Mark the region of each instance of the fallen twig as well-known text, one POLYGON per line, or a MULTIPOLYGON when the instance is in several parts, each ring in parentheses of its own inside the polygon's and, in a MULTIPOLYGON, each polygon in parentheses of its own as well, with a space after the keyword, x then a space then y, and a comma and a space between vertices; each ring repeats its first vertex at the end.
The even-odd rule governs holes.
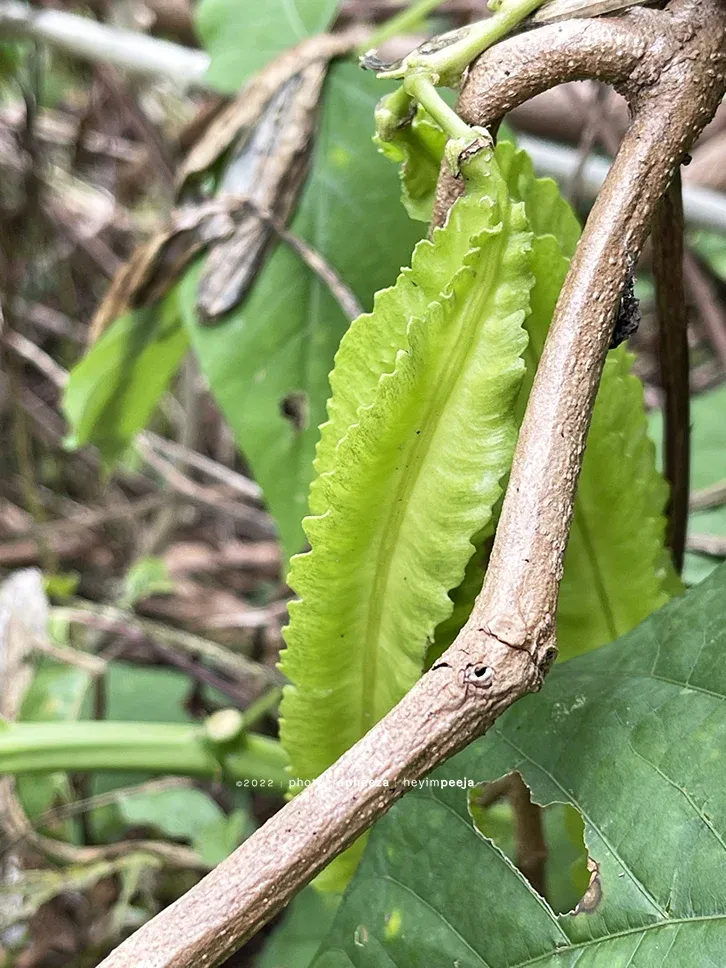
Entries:
POLYGON ((689 536, 687 543, 687 549, 692 552, 704 554, 709 556, 721 558, 726 557, 726 538, 721 536, 704 534, 694 534, 689 536))
POLYGON ((174 491, 196 504, 218 513, 227 515, 244 527, 248 535, 254 539, 267 538, 275 535, 274 523, 266 511, 227 499, 218 488, 202 486, 185 476, 175 465, 155 451, 143 437, 136 438, 135 447, 144 459, 163 479, 174 491))
POLYGON ((257 483, 249 479, 214 460, 187 448, 180 444, 162 437, 150 431, 143 431, 140 435, 143 445, 162 452, 165 456, 202 472, 231 488, 247 501, 261 502, 263 495, 262 490, 257 483))
POLYGON ((279 685, 282 679, 276 670, 256 663, 242 655, 204 638, 136 615, 114 606, 102 605, 78 599, 72 605, 54 607, 51 614, 56 618, 73 623, 86 625, 100 630, 120 633, 132 639, 147 639, 180 651, 204 661, 240 682, 248 685, 251 692, 258 692, 272 685, 279 685))

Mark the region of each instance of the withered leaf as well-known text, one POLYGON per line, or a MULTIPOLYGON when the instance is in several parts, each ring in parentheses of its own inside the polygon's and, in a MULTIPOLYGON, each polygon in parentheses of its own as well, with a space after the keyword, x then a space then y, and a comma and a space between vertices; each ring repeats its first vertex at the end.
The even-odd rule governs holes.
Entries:
POLYGON ((230 151, 232 155, 214 200, 185 204, 173 214, 171 225, 138 247, 113 280, 92 321, 88 339, 95 341, 112 321, 129 310, 152 304, 164 295, 195 256, 209 247, 213 250, 200 285, 199 313, 204 321, 213 321, 244 298, 259 270, 275 230, 270 219, 284 227, 292 213, 306 175, 318 103, 330 59, 348 52, 362 37, 360 28, 339 34, 316 36, 281 54, 247 84, 233 102, 214 117, 202 138, 191 150, 176 176, 177 189, 184 190, 194 176, 203 173, 230 151))
POLYGON ((244 210, 244 200, 226 196, 197 205, 181 208, 174 213, 170 227, 158 233, 136 249, 130 259, 117 274, 94 316, 89 331, 89 342, 94 343, 113 321, 130 310, 151 304, 162 297, 196 255, 211 244, 231 236, 244 210))
POLYGON ((334 58, 348 53, 364 35, 357 28, 337 34, 324 34, 309 38, 277 57, 246 83, 236 98, 212 120, 204 134, 189 152, 177 173, 176 180, 177 191, 181 192, 190 180, 208 170, 236 143, 242 142, 253 131, 272 96, 290 79, 313 63, 325 64, 334 58))
POLYGON ((216 246, 210 253, 198 287, 197 306, 201 322, 211 323, 241 302, 256 276, 275 233, 270 221, 257 213, 268 214, 285 226, 295 206, 298 194, 307 173, 319 99, 328 64, 313 62, 286 80, 269 101, 257 125, 230 160, 220 186, 220 192, 249 198, 251 206, 229 240, 216 246))

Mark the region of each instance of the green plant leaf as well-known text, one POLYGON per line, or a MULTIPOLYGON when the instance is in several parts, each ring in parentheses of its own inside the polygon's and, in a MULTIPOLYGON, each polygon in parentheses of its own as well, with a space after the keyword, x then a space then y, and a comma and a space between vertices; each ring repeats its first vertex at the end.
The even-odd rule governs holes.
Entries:
MULTIPOLYGON (((294 559, 288 581, 301 599, 291 605, 282 667, 294 685, 286 688, 282 703, 281 738, 289 754, 294 778, 317 777, 394 705, 420 676, 428 641, 452 607, 447 591, 460 582, 472 551, 471 538, 487 524, 512 457, 515 439, 514 404, 523 373, 524 325, 532 279, 529 269, 530 238, 522 205, 511 205, 494 163, 485 184, 457 202, 445 227, 415 248, 411 270, 402 273, 394 289, 379 296, 374 313, 355 322, 337 358, 329 422, 321 442, 313 501, 317 515, 304 523, 313 550, 294 559), (332 442, 351 413, 353 421, 332 453, 332 442), (433 302, 425 293, 436 281, 440 287, 433 302), (371 377, 382 372, 369 404, 371 377), (378 365, 387 354, 394 369, 378 365)), ((347 873, 342 859, 326 880, 337 889, 347 873)))
MULTIPOLYGON (((83 669, 43 659, 39 664, 23 700, 20 719, 26 722, 63 722, 77 719, 91 684, 91 675, 83 669)), ((56 803, 73 799, 67 775, 61 773, 17 777, 17 790, 25 811, 31 819, 41 815, 56 803)), ((73 825, 65 823, 61 831, 70 838, 72 834, 73 825)), ((57 836, 60 830, 56 828, 53 832, 57 836)))
POLYGON ((151 828, 156 832, 175 840, 191 841, 198 837, 205 827, 225 817, 221 809, 204 791, 191 787, 173 787, 165 789, 143 791, 125 796, 119 800, 118 805, 122 818, 128 826, 151 828))
POLYGON ((110 465, 118 460, 138 432, 146 426, 159 400, 177 371, 188 348, 188 338, 180 323, 175 289, 162 302, 150 309, 138 310, 116 320, 71 372, 63 399, 63 409, 72 430, 66 444, 73 449, 92 443, 98 448, 105 463, 110 465))
MULTIPOLYGON (((680 586, 664 546, 667 487, 656 467, 655 451, 649 437, 641 383, 631 371, 633 356, 622 346, 608 355, 596 402, 579 484, 570 541, 567 549, 557 617, 560 658, 566 659, 622 636, 668 600, 669 590, 678 591, 680 586)), ((535 284, 531 294, 531 312, 526 322, 529 341, 525 355, 527 369, 517 407, 521 421, 552 317, 580 232, 577 220, 552 179, 535 179, 529 156, 506 142, 498 144, 495 155, 512 196, 524 202, 534 235, 532 257, 535 284)), ((484 577, 481 571, 478 583, 470 568, 468 585, 457 597, 460 628, 468 615, 484 577)), ((457 630, 449 621, 446 628, 438 631, 430 659, 435 658, 453 639, 457 630)))
POLYGON ((200 829, 193 838, 193 846, 200 855, 203 861, 211 867, 216 866, 238 847, 254 830, 254 822, 249 812, 243 809, 236 809, 227 815, 223 815, 200 829))
MULTIPOLYGON (((594 410, 577 493, 572 529, 565 557, 557 620, 560 657, 566 659, 620 637, 669 600, 669 590, 678 591, 680 586, 665 548, 665 511, 668 489, 656 466, 655 451, 649 439, 641 382, 631 371, 634 358, 623 345, 607 356, 594 410)), ((528 320, 527 372, 521 393, 520 407, 528 397, 556 303, 581 231, 575 216, 552 179, 534 179, 532 164, 527 154, 504 142, 496 154, 513 197, 523 200, 534 232, 533 265, 536 281, 532 294, 532 312, 528 320)))
POLYGON ((458 964, 460 968, 573 968, 661 968, 665 966, 722 965, 726 958, 726 795, 720 767, 726 736, 726 569, 722 567, 700 586, 672 602, 619 641, 554 668, 541 695, 526 697, 501 718, 488 735, 445 764, 431 779, 449 784, 412 790, 374 829, 365 857, 345 897, 332 931, 314 962, 315 968, 367 968, 384 964, 412 968, 458 964), (521 771, 538 803, 565 802, 578 809, 585 821, 585 841, 598 866, 603 896, 591 912, 556 916, 498 849, 476 832, 467 811, 466 791, 454 785, 494 779, 514 769, 521 771))
POLYGON ((501 140, 496 149, 496 156, 502 175, 513 198, 524 202, 534 237, 554 236, 563 254, 569 258, 573 257, 580 235, 580 225, 571 207, 563 197, 556 182, 549 178, 535 178, 531 160, 525 151, 517 149, 511 140, 501 140))
POLYGON ((720 279, 726 281, 726 235, 719 233, 702 230, 689 233, 689 244, 720 279))
POLYGON ((122 821, 126 826, 136 828, 151 828, 153 835, 160 834, 173 840, 189 842, 205 863, 212 867, 219 863, 235 849, 252 829, 251 817, 247 811, 238 808, 227 816, 208 794, 194 787, 172 787, 172 788, 143 791, 118 799, 118 810, 122 821))
POLYGON ((163 559, 153 556, 147 556, 134 563, 124 579, 123 589, 118 601, 119 607, 126 609, 133 608, 136 604, 144 599, 154 595, 171 593, 174 589, 174 584, 169 573, 166 563, 163 559))
MULTIPOLYGON (((123 662, 112 662, 106 675, 106 718, 113 721, 134 722, 184 723, 190 721, 190 715, 186 708, 186 702, 189 692, 189 679, 181 672, 172 668, 142 667, 123 662)), ((97 841, 112 842, 122 839, 126 832, 127 825, 118 806, 114 804, 95 809, 90 816, 92 830, 97 841)), ((150 779, 146 773, 130 772, 95 772, 91 778, 91 795, 105 794, 119 788, 141 783, 150 779)))
POLYGON ((420 105, 411 124, 398 128, 392 141, 374 140, 383 154, 395 163, 400 163, 400 174, 403 204, 411 218, 431 222, 440 167, 447 136, 420 105))
POLYGON ((203 45, 212 58, 206 77, 207 83, 229 93, 235 93, 244 82, 282 51, 300 42, 308 36, 325 31, 329 26, 338 5, 338 0, 266 0, 262 4, 244 0, 201 0, 196 9, 196 26, 203 45))
POLYGON ((609 353, 595 407, 578 489, 570 541, 567 548, 558 612, 558 638, 563 659, 613 640, 626 633, 670 598, 668 588, 681 589, 665 546, 665 506, 668 488, 655 466, 655 450, 647 434, 647 423, 641 382, 631 371, 633 357, 623 346, 609 353))
POLYGON ((317 950, 330 928, 340 901, 339 896, 331 894, 322 894, 309 887, 295 897, 286 910, 283 922, 272 933, 261 956, 256 963, 256 968, 308 968, 317 950))
MULTIPOLYGON (((328 376, 336 349, 349 323, 326 287, 287 246, 276 248, 248 299, 216 328, 197 325, 194 308, 199 268, 189 273, 182 284, 181 308, 194 347, 211 388, 259 482, 288 555, 300 551, 305 542, 301 521, 306 512, 314 451, 329 392, 328 376), (298 416, 290 416, 285 402, 293 404, 298 416)), ((311 178, 291 228, 294 234, 303 238, 338 270, 364 307, 371 304, 374 292, 390 284, 421 234, 421 227, 410 222, 398 203, 396 176, 371 143, 373 109, 381 84, 349 63, 338 63, 330 71, 311 178)))

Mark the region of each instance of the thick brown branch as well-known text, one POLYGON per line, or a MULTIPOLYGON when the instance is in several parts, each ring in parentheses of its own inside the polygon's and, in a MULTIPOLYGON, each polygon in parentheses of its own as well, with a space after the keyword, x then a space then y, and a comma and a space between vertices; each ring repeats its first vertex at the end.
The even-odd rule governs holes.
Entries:
POLYGON ((684 232, 681 180, 678 173, 656 210, 652 232, 653 266, 656 288, 660 365, 664 397, 664 460, 665 474, 670 486, 668 513, 667 542, 678 572, 682 571, 687 527, 690 465, 690 415, 689 356, 687 333, 688 316, 686 307, 683 276, 684 232))
POLYGON ((218 964, 284 906, 295 893, 382 814, 416 781, 484 732, 514 701, 539 688, 556 651, 554 620, 562 562, 590 415, 629 259, 638 257, 657 205, 686 151, 715 110, 724 90, 726 11, 721 0, 673 0, 668 15, 659 15, 657 38, 653 35, 654 55, 661 64, 664 48, 670 52, 658 81, 644 80, 635 104, 636 116, 589 219, 556 311, 527 409, 485 585, 467 625, 450 649, 382 721, 322 776, 285 807, 194 889, 142 928, 103 962, 103 968, 180 968, 218 964))

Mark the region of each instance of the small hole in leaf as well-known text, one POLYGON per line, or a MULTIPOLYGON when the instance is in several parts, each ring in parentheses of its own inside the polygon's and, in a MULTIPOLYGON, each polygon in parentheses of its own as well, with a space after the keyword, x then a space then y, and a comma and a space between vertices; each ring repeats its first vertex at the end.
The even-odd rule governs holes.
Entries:
POLYGON ((579 812, 571 804, 553 803, 540 807, 532 803, 529 790, 519 773, 512 773, 498 780, 474 788, 470 793, 469 809, 477 829, 497 846, 524 875, 536 891, 545 898, 556 913, 593 911, 600 901, 601 891, 597 865, 589 857, 584 841, 584 822, 579 812))
POLYGON ((302 391, 293 391, 285 396, 280 403, 280 409, 281 415, 291 423, 297 431, 302 431, 308 426, 309 414, 308 398, 306 393, 302 391))

